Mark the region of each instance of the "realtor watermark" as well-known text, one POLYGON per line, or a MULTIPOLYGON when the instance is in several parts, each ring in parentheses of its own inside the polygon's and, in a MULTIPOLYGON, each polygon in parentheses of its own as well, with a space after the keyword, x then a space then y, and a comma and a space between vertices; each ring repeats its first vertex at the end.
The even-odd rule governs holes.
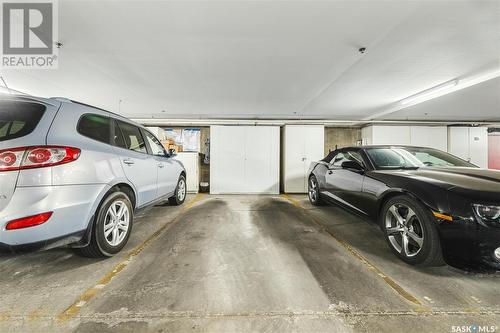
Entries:
POLYGON ((58 40, 57 9, 57 0, 26 0, 22 1, 10 0, 1 0, 1 11, 0 16, 2 19, 1 30, 2 56, 0 68, 5 69, 56 69, 58 65, 58 49, 55 44, 58 40))
POLYGON ((491 333, 498 332, 498 326, 494 325, 479 325, 474 324, 470 325, 456 326, 451 326, 451 332, 454 333, 491 333))

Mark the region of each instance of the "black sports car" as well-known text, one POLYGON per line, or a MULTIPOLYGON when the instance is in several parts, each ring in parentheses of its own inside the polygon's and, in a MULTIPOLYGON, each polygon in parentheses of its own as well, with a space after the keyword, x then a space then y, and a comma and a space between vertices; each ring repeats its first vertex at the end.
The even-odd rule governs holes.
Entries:
POLYGON ((339 149, 329 153, 327 157, 318 162, 312 163, 309 172, 309 200, 314 205, 319 205, 325 202, 333 202, 378 222, 392 251, 405 262, 416 265, 435 266, 445 262, 471 265, 482 263, 500 269, 500 171, 481 169, 470 163, 442 151, 430 148, 399 146, 365 146, 339 149))

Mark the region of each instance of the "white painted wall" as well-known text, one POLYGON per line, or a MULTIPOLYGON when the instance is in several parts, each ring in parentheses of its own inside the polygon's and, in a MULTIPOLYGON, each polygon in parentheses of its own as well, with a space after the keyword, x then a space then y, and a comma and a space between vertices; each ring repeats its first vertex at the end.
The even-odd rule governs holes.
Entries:
POLYGON ((210 170, 211 178, 210 193, 215 194, 279 194, 280 154, 280 128, 276 126, 211 126, 210 132, 211 138, 211 155, 210 170))

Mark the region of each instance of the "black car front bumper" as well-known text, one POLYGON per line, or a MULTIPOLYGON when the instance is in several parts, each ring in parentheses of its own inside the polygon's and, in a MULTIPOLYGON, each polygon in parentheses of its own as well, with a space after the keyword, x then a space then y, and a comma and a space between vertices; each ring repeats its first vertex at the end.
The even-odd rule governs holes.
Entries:
POLYGON ((495 250, 500 248, 500 227, 486 226, 479 223, 472 218, 467 220, 456 220, 452 222, 441 221, 439 225, 439 229, 441 237, 441 243, 445 260, 449 264, 463 269, 492 268, 500 270, 500 258, 496 256, 500 254, 500 249, 495 254, 495 250))

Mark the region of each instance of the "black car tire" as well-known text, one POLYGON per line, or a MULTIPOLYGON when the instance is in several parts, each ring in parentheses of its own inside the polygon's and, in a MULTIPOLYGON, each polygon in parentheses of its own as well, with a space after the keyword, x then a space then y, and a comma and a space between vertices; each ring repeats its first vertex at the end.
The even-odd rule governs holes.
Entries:
POLYGON ((179 178, 174 195, 168 199, 170 200, 169 201, 170 205, 178 206, 184 203, 186 197, 186 193, 187 189, 186 179, 184 175, 181 175, 179 178), (181 194, 180 191, 184 191, 181 194))
POLYGON ((90 237, 90 241, 88 245, 82 248, 74 249, 82 256, 94 258, 107 257, 111 257, 121 251, 128 241, 131 233, 133 222, 133 208, 129 198, 125 193, 118 191, 110 194, 102 201, 96 213, 90 237), (113 204, 117 205, 122 205, 128 209, 128 227, 120 241, 115 245, 110 244, 105 235, 105 224, 109 226, 108 213, 113 204))
MULTIPOLYGON (((410 196, 406 195, 400 195, 390 199, 384 204, 380 218, 380 225, 384 233, 387 242, 393 253, 408 264, 422 266, 440 266, 444 264, 443 256, 438 231, 431 214, 425 206, 410 196), (387 214, 394 214, 388 210, 393 209, 405 211, 409 207, 414 213, 413 217, 404 220, 407 227, 406 232, 406 236, 395 232, 390 234, 393 236, 391 241, 386 221, 387 214), (409 236, 409 231, 415 236, 423 235, 423 240, 419 250, 412 256, 407 255, 402 245, 400 251, 394 246, 394 241, 398 246, 397 237, 401 237, 401 245, 405 236, 411 242, 409 246, 413 247, 417 247, 418 243, 409 236)), ((394 216, 393 223, 398 219, 394 216)), ((408 217, 409 210, 406 211, 408 217)))
POLYGON ((311 204, 315 206, 320 206, 324 203, 320 196, 319 184, 316 177, 312 174, 309 178, 308 183, 308 197, 311 204), (313 187, 315 183, 315 188, 313 188, 313 187))

